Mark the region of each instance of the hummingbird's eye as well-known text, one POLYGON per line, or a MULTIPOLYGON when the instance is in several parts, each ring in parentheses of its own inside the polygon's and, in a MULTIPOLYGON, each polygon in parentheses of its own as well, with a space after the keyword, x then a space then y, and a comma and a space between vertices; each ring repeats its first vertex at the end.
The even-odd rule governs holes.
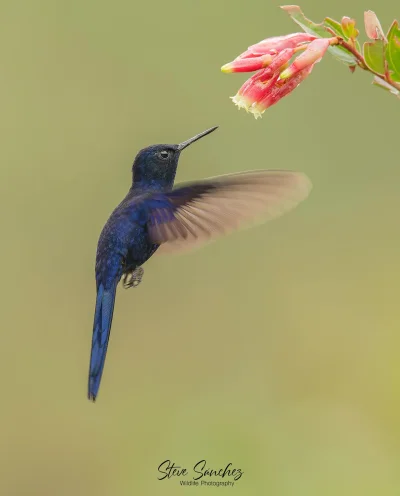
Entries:
POLYGON ((164 160, 168 159, 170 155, 170 152, 166 150, 164 150, 159 153, 160 158, 162 158, 164 160))

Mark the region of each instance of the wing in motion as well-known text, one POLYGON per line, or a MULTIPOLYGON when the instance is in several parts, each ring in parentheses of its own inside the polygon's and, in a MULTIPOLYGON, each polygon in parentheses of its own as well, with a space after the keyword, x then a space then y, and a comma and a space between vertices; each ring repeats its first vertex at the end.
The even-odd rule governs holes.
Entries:
POLYGON ((166 194, 155 196, 150 203, 149 235, 153 242, 161 245, 158 251, 165 252, 179 252, 196 248, 216 238, 243 227, 250 222, 267 221, 280 216, 295 207, 308 196, 312 186, 310 180, 303 173, 279 170, 260 170, 221 176, 179 187, 166 194))

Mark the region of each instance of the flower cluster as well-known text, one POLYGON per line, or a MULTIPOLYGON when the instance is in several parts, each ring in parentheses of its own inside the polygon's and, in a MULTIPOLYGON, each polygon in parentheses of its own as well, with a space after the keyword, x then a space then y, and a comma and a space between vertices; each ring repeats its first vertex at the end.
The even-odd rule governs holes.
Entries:
POLYGON ((233 61, 225 65, 221 69, 224 73, 245 72, 252 72, 257 71, 251 78, 247 80, 232 99, 237 106, 253 114, 256 118, 260 117, 264 111, 294 90, 311 72, 315 64, 321 60, 331 43, 337 43, 337 38, 321 38, 305 33, 295 33, 290 35, 268 38, 250 47, 233 61))

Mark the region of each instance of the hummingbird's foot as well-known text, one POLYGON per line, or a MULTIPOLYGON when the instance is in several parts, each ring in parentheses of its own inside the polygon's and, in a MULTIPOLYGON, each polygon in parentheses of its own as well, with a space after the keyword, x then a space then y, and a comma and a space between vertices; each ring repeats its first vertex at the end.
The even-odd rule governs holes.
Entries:
POLYGON ((144 273, 144 269, 141 267, 137 267, 132 271, 125 274, 123 280, 123 286, 126 290, 132 287, 137 287, 140 283, 142 279, 144 273))

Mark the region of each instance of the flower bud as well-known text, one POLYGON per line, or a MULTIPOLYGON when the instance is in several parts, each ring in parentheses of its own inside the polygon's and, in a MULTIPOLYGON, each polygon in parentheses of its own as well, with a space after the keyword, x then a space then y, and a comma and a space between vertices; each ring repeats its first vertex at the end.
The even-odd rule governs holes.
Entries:
POLYGON ((311 66, 320 61, 322 57, 325 53, 330 44, 330 40, 326 38, 320 38, 313 41, 309 44, 304 52, 299 55, 289 67, 280 74, 280 79, 287 79, 292 77, 304 69, 311 66))
POLYGON ((386 38, 383 31, 380 23, 376 15, 373 11, 364 11, 364 16, 365 30, 368 37, 373 40, 380 39, 384 40, 386 38))
POLYGON ((273 60, 273 55, 268 54, 257 57, 237 59, 221 67, 221 71, 225 73, 248 72, 253 72, 262 69, 270 64, 273 60))

